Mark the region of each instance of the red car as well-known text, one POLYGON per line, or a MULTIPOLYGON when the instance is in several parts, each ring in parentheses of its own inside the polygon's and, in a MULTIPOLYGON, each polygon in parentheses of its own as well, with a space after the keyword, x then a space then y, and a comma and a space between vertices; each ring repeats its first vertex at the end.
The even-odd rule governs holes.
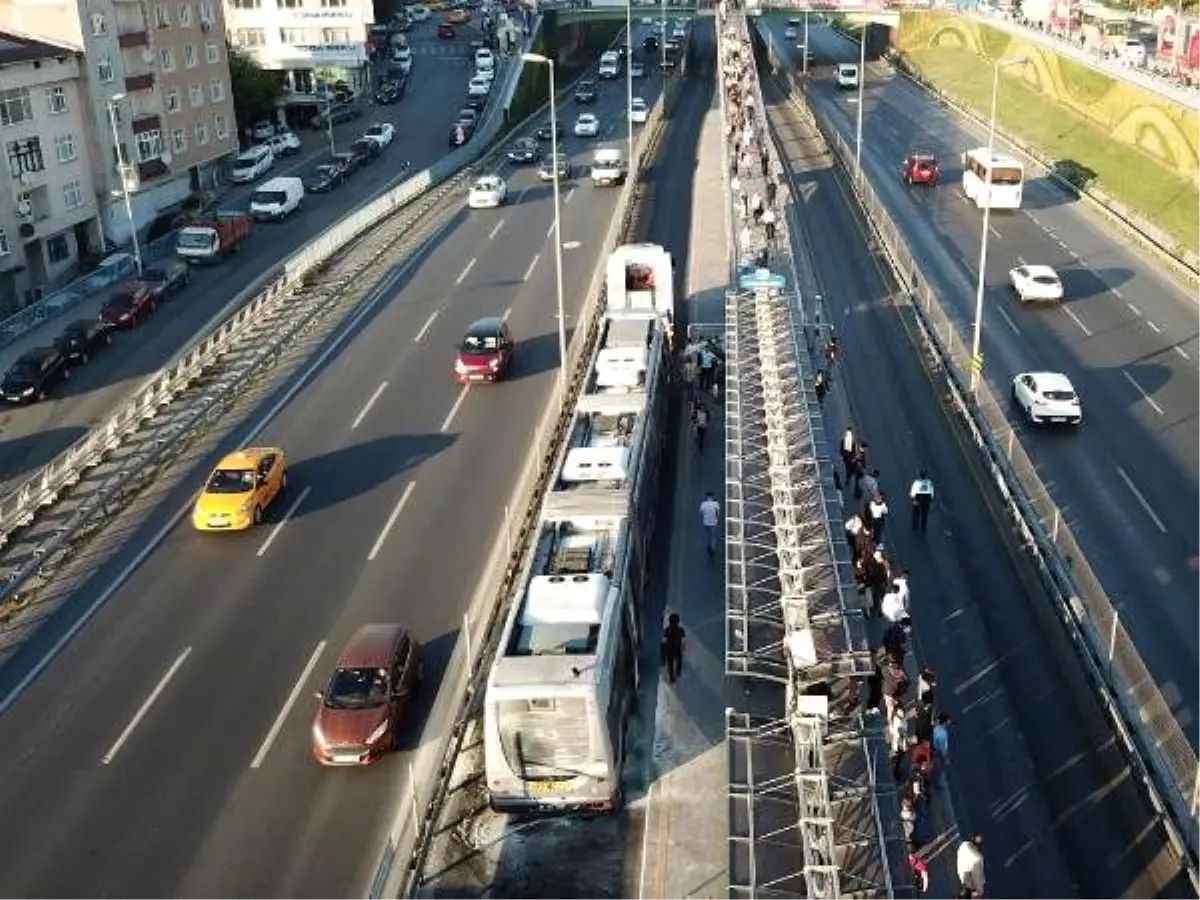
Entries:
POLYGON ((935 157, 928 154, 913 153, 909 155, 903 163, 902 177, 908 185, 916 184, 937 185, 940 180, 940 169, 935 157))
POLYGON ((454 39, 456 36, 456 30, 453 25, 446 23, 442 23, 437 26, 436 34, 438 39, 454 39))
POLYGON ((468 383, 480 381, 498 381, 506 378, 512 365, 514 342, 506 322, 496 316, 478 320, 470 326, 458 348, 454 366, 455 379, 460 383, 468 383))
POLYGON ((154 291, 149 284, 139 281, 130 281, 118 285, 102 308, 100 314, 101 320, 111 326, 121 328, 132 328, 137 326, 145 316, 154 311, 157 305, 154 291))

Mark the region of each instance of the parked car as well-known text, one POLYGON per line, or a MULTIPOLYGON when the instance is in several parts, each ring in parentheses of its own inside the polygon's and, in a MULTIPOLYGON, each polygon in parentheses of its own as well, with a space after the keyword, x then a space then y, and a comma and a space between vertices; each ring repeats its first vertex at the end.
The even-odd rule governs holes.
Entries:
POLYGON ((343 176, 343 180, 348 178, 356 172, 362 163, 356 154, 349 152, 339 152, 333 156, 332 161, 341 168, 343 176))
POLYGON ((296 155, 302 148, 301 141, 295 133, 289 130, 276 131, 278 132, 266 141, 267 146, 271 147, 272 151, 276 157, 296 155))
POLYGON ((311 193, 322 193, 330 191, 339 186, 344 182, 346 175, 341 165, 335 162, 327 162, 317 166, 312 173, 305 180, 305 190, 311 193))
POLYGON ((378 88, 374 96, 375 102, 380 105, 392 105, 398 102, 404 97, 406 80, 387 80, 378 88))
POLYGON ((70 378, 70 371, 65 358, 57 348, 51 346, 34 348, 27 351, 18 358, 0 382, 0 397, 11 403, 27 404, 44 400, 49 390, 61 381, 70 378))
POLYGON ((313 118, 311 126, 314 130, 321 130, 358 119, 362 116, 362 111, 358 105, 350 103, 335 104, 330 109, 321 111, 313 118))
POLYGON ((262 120, 255 123, 252 127, 251 133, 252 139, 259 141, 266 141, 277 133, 275 124, 267 120, 262 120))
POLYGON ((230 171, 230 179, 237 183, 247 183, 252 182, 268 172, 274 165, 274 154, 270 146, 265 144, 260 144, 249 148, 236 156, 230 171))
POLYGON ((381 149, 380 145, 373 141, 365 138, 360 138, 351 144, 348 152, 357 157, 360 166, 369 164, 375 160, 381 153, 381 149))
POLYGON ((486 98, 476 97, 468 97, 464 102, 464 108, 470 109, 480 113, 483 111, 486 106, 486 98))
POLYGON ((630 121, 636 124, 643 124, 647 121, 649 110, 645 100, 639 97, 634 97, 631 102, 629 110, 630 121))
POLYGON ((295 176, 282 176, 273 178, 259 187, 252 195, 249 202, 250 213, 257 220, 267 220, 280 221, 298 210, 303 202, 305 191, 302 179, 295 176))
POLYGON ((112 329, 109 324, 99 319, 80 319, 67 324, 55 339, 54 344, 56 348, 68 364, 86 364, 95 352, 112 343, 112 329))
POLYGON ((115 327, 124 328, 133 328, 140 324, 142 320, 157 308, 157 301, 149 285, 140 281, 129 281, 117 286, 101 310, 100 315, 104 321, 115 327))
POLYGON ((451 127, 449 137, 449 147, 456 148, 465 145, 470 139, 473 133, 474 126, 468 123, 459 122, 451 127))
POLYGON ((165 261, 154 267, 144 269, 140 280, 149 287, 156 301, 168 298, 183 288, 191 281, 191 270, 187 263, 181 260, 176 259, 165 261))
POLYGON ((458 112, 457 122, 467 124, 474 128, 478 123, 479 115, 477 111, 468 107, 464 107, 458 112))
POLYGON ((394 126, 389 123, 376 123, 368 128, 363 134, 363 138, 376 143, 382 148, 387 147, 391 143, 394 138, 395 132, 394 126))
POLYGON ((492 80, 480 75, 476 75, 469 80, 467 88, 468 97, 486 97, 490 93, 492 85, 492 80))

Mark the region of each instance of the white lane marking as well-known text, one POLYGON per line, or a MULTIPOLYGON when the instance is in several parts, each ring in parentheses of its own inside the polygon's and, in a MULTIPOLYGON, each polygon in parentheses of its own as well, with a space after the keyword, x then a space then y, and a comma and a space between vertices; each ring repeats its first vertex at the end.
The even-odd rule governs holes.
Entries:
POLYGON ((552 219, 548 227, 546 234, 546 238, 549 239, 554 232, 555 228, 555 221, 552 219))
POLYGON ((461 285, 464 280, 473 268, 476 262, 476 258, 472 257, 455 281, 455 285, 457 286, 461 285))
POLYGON ((415 343, 422 341, 438 316, 440 311, 435 309, 429 316, 419 331, 412 340, 415 343))
POLYGON ((1090 337, 1094 334, 1090 330, 1074 312, 1067 306, 1063 306, 1062 308, 1067 315, 1073 320, 1084 333, 1086 336, 1090 337))
POLYGON ((998 239, 1002 239, 1001 235, 995 227, 989 224, 989 231, 992 237, 998 239))
POLYGON ((1156 333, 1162 334, 1161 329, 1153 321, 1147 320, 1147 326, 1156 333))
POLYGON ((493 239, 503 226, 506 221, 501 217, 493 227, 488 236, 489 240, 493 239))
POLYGON ((1068 244, 1064 241, 1058 238, 1057 242, 1060 247, 1065 250, 1068 248, 1068 244))
POLYGON ((158 682, 114 743, 102 758, 102 764, 110 764, 161 694, 192 652, 192 647, 188 646, 182 651, 158 682))
POLYGON ((1174 351, 1178 354, 1184 359, 1190 361, 1191 359, 1190 355, 1184 350, 1180 347, 1176 346, 1177 347, 1173 347, 1174 351))
POLYGON ((1128 371, 1122 369, 1122 374, 1126 379, 1156 412, 1160 415, 1164 414, 1163 409, 1157 404, 1128 371))
POLYGON ((266 539, 257 552, 256 556, 261 558, 268 550, 283 528, 291 518, 299 506, 311 491, 311 486, 306 486, 290 506, 281 520, 274 526, 266 539))
POLYGON ((354 420, 351 427, 353 431, 361 424, 381 395, 388 386, 389 382, 384 380, 376 389, 368 399, 354 420))
MULTIPOLYGON (((437 230, 384 282, 375 289, 325 348, 289 386, 272 407, 248 429, 239 442, 241 446, 249 445, 309 383, 313 377, 356 333, 357 326, 370 315, 391 289, 428 255, 426 249, 434 239, 450 229, 452 221, 437 230)), ((13 705, 26 689, 31 685, 125 583, 131 575, 163 542, 167 536, 192 509, 195 502, 193 498, 184 502, 111 581, 50 648, 0 701, 0 716, 13 705)))
POLYGON ((532 186, 524 188, 517 196, 516 201, 518 203, 524 200, 526 196, 532 188, 532 186))
POLYGON ((285 722, 311 675, 327 644, 326 640, 321 640, 316 646, 300 675, 294 684, 288 696, 250 764, 251 770, 260 768, 279 734, 285 722))
POLYGON ((1116 466, 1116 470, 1128 489, 1133 495, 1162 534, 1167 534, 1167 529, 1164 524, 1142 494, 1122 467, 1116 466))
POLYGON ((512 313, 512 307, 507 307, 502 317, 502 321, 507 321, 510 317, 512 313))
POLYGON ((1075 251, 1068 248, 1067 252, 1074 260, 1081 263, 1083 262, 1079 256, 1075 251))
POLYGON ((1123 299, 1123 294, 1119 288, 1111 288, 1110 291, 1113 295, 1119 299, 1123 299))
POLYGON ((521 281, 528 281, 528 280, 540 259, 540 252, 533 257, 521 281))
POLYGON ((444 433, 448 430, 470 389, 470 385, 464 385, 448 413, 440 428, 440 433, 444 433))
POLYGON ((997 306, 996 308, 1008 326, 1015 334, 1020 335, 1020 330, 1005 310, 1001 307, 997 306))
POLYGON ((415 488, 415 480, 408 483, 403 493, 385 523, 367 557, 368 561, 373 561, 381 550, 389 534, 407 503, 415 488))
POLYGON ((1142 316, 1142 311, 1138 307, 1131 303, 1126 303, 1128 309, 1136 316, 1142 316))
POLYGON ((570 202, 576 191, 576 187, 572 187, 566 194, 563 200, 564 205, 570 202))

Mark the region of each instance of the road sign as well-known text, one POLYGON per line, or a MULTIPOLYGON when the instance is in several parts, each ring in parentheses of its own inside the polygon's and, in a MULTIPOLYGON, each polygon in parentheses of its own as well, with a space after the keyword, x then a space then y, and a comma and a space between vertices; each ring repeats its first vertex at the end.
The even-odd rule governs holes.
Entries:
POLYGON ((984 358, 982 353, 978 353, 972 357, 972 369, 977 375, 982 372, 984 364, 984 358))

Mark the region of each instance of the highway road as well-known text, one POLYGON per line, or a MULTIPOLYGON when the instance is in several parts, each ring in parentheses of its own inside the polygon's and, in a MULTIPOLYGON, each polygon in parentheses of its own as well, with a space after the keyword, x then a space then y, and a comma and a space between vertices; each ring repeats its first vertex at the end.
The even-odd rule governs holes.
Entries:
MULTIPOLYGON (((347 341, 262 431, 257 442, 281 445, 290 455, 291 484, 264 527, 243 535, 202 536, 172 519, 205 474, 200 468, 137 531, 161 538, 134 540, 92 578, 78 601, 110 595, 105 607, 4 713, 6 774, 0 792, 7 865, 0 874, 0 896, 361 896, 397 805, 408 802, 405 783, 412 752, 401 752, 366 771, 322 770, 308 755, 313 691, 320 688, 339 649, 361 623, 401 620, 426 644, 426 686, 406 738, 415 745, 483 564, 501 525, 502 509, 553 387, 557 357, 550 191, 529 168, 510 176, 510 202, 502 210, 463 212, 412 276, 386 292, 365 329, 350 328, 347 341), (483 315, 506 315, 518 340, 516 372, 510 383, 465 389, 451 381, 453 347, 471 321, 483 315)), ((563 240, 580 244, 564 254, 565 299, 571 319, 581 306, 618 193, 578 182, 563 191, 563 240)), ((66 625, 51 621, 0 675, 2 696, 66 625)), ((597 110, 608 130, 623 136, 624 84, 603 87, 597 110)), ((567 138, 566 147, 580 164, 596 142, 567 138)))
POLYGON ((1163 853, 1164 837, 1126 768, 1066 638, 1037 592, 1031 594, 1004 548, 1005 538, 989 515, 937 397, 890 301, 881 261, 865 249, 865 226, 852 211, 827 154, 823 156, 770 81, 764 83, 768 112, 783 141, 799 187, 797 253, 810 259, 812 276, 800 289, 807 294, 822 293, 843 338, 845 356, 825 405, 832 435, 851 423, 870 447, 892 510, 886 541, 895 565, 910 568, 918 659, 939 673, 938 704, 953 716, 951 794, 962 834, 982 833, 987 864, 987 894, 998 897, 1184 896, 1186 883, 1163 853), (940 496, 926 536, 910 532, 905 499, 911 479, 923 467, 930 471, 940 496))
MULTIPOLYGON (((299 212, 284 222, 259 224, 243 252, 215 266, 197 269, 191 285, 134 332, 119 334, 113 346, 73 373, 71 380, 53 391, 49 401, 32 406, 0 408, 0 491, 54 457, 109 413, 140 381, 166 363, 246 287, 338 219, 365 203, 401 177, 400 163, 408 161, 415 173, 446 155, 449 130, 464 97, 472 64, 466 59, 420 52, 452 46, 419 33, 414 39, 414 70, 406 97, 393 107, 369 107, 364 118, 335 128, 335 143, 343 149, 375 121, 393 122, 398 136, 378 160, 354 175, 346 185, 328 194, 309 196, 299 212)), ((104 301, 103 297, 75 308, 61 319, 47 323, 0 351, 0 371, 4 371, 23 350, 52 342, 65 323, 76 318, 95 316, 104 301)), ((282 160, 272 174, 305 174, 329 153, 326 132, 298 131, 304 147, 300 155, 282 160)), ((245 209, 254 186, 234 186, 220 202, 221 209, 245 209)), ((460 54, 470 53, 465 38, 452 44, 460 54)))
MULTIPOLYGON (((1194 748, 1197 742, 1200 607, 1196 604, 1197 542, 1198 345, 1196 300, 1162 273, 1162 267, 1129 247, 1120 233, 1095 219, 1044 178, 1030 172, 1022 211, 992 215, 983 342, 986 380, 997 397, 1007 398, 1013 373, 1046 369, 1067 372, 1081 395, 1086 423, 1076 432, 1032 431, 1021 425, 1021 440, 1068 521, 1194 748), (1048 263, 1060 271, 1067 293, 1067 302, 1052 308, 1022 308, 1008 290, 1008 269, 1022 263, 1048 263)), ((981 130, 938 108, 923 91, 881 64, 871 64, 865 85, 863 161, 873 185, 965 334, 973 320, 982 215, 962 196, 960 153, 987 140, 981 130), (936 153, 944 169, 943 185, 935 189, 907 188, 899 179, 900 163, 913 150, 936 153)), ((811 93, 815 110, 853 145, 856 112, 854 92, 838 93, 826 65, 816 67, 811 93)), ((852 59, 858 48, 827 27, 812 30, 813 51, 820 61, 852 59)), ((782 43, 782 21, 775 36, 782 43)))

